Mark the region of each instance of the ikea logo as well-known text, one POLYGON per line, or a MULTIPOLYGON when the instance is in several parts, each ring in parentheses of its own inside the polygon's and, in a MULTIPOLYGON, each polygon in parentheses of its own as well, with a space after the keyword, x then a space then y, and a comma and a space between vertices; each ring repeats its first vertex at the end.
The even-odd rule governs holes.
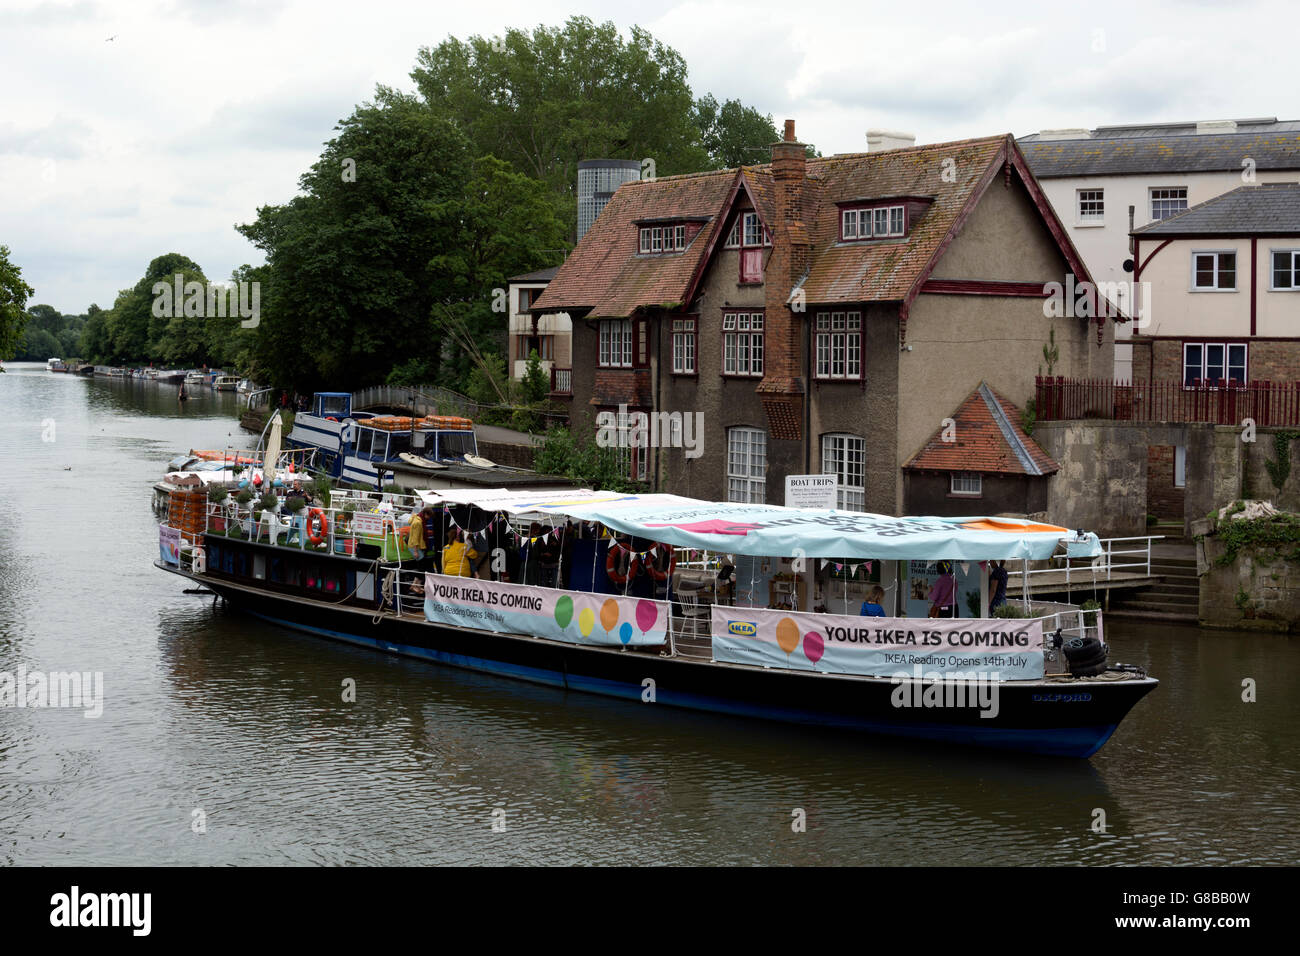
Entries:
POLYGON ((737 621, 732 621, 728 623, 728 629, 729 633, 740 636, 755 636, 757 631, 756 624, 751 622, 737 621))

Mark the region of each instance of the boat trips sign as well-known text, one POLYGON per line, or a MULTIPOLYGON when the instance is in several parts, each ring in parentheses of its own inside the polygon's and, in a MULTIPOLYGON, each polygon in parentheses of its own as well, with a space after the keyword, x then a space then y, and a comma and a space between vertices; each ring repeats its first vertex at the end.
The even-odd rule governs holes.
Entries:
POLYGON ((540 637, 577 644, 616 646, 665 644, 669 610, 665 602, 641 598, 581 592, 570 592, 428 573, 425 579, 425 616, 430 622, 540 637))
POLYGON ((1044 677, 1041 620, 993 619, 928 619, 855 617, 714 605, 712 611, 712 642, 714 659, 731 663, 882 677, 903 676, 945 679, 981 677, 999 680, 1024 680, 1044 677))

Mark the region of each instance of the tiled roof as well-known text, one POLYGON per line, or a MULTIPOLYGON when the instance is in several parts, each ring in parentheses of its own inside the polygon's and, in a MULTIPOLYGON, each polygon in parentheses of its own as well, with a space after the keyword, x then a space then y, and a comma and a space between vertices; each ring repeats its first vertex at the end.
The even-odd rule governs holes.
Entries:
POLYGON ((1223 236, 1273 234, 1300 234, 1300 185, 1293 183, 1243 186, 1194 206, 1180 213, 1136 230, 1133 234, 1141 237, 1188 235, 1223 236))
POLYGON ((628 317, 638 307, 681 302, 718 224, 716 220, 737 176, 735 169, 626 183, 620 186, 593 225, 563 265, 538 301, 533 304, 533 310, 590 309, 590 316, 628 317), (709 219, 682 253, 642 255, 638 251, 639 236, 634 224, 640 219, 705 217, 709 219))
MULTIPOLYGON (((812 252, 810 272, 803 286, 807 303, 901 301, 909 294, 1004 150, 1011 146, 1010 137, 1001 136, 873 153, 839 155, 807 160, 804 210, 812 252), (931 203, 904 239, 840 244, 837 202, 904 196, 929 198, 931 203)), ((621 187, 534 306, 533 311, 590 310, 590 316, 626 317, 639 307, 683 302, 711 240, 721 226, 726 204, 737 184, 737 169, 627 183, 621 187), (637 220, 710 216, 706 224, 683 254, 642 256, 638 254, 637 220)), ((770 164, 739 169, 739 175, 765 222, 776 232, 775 189, 770 164)))
POLYGON ((1061 140, 1022 138, 1019 144, 1035 176, 1041 179, 1081 176, 1232 171, 1241 171, 1244 159, 1252 159, 1259 170, 1300 170, 1300 130, 1291 128, 1293 124, 1280 124, 1266 132, 1246 132, 1195 135, 1175 134, 1144 136, 1123 135, 1110 137, 1061 140))
POLYGON ((538 270, 524 274, 514 276, 509 278, 509 282, 547 282, 554 278, 560 267, 556 266, 538 270))
POLYGON ((1043 476, 1055 473, 1060 467, 1022 430, 1020 409, 982 382, 954 413, 953 441, 943 441, 945 429, 940 427, 922 449, 903 466, 911 470, 1013 474, 1043 476))

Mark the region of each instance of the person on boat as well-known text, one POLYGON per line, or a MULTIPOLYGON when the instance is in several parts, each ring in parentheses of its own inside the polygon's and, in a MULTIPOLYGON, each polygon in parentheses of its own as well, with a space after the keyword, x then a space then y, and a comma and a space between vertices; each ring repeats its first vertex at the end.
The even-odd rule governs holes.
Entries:
POLYGON ((425 530, 427 521, 432 515, 432 507, 426 506, 412 516, 409 526, 407 545, 414 557, 414 565, 423 567, 428 550, 428 543, 425 530))
POLYGON ((929 611, 929 618, 954 617, 955 601, 955 581, 952 562, 941 560, 938 564, 939 576, 931 588, 928 597, 931 603, 929 611))
POLYGON ((451 576, 472 577, 473 562, 481 555, 467 544, 461 530, 453 527, 448 534, 448 545, 443 549, 442 558, 442 573, 451 576))
POLYGON ((877 585, 872 587, 861 607, 860 616, 883 617, 887 616, 883 606, 884 592, 883 588, 877 585))
POLYGON ((996 608, 1006 603, 1006 595, 1008 580, 1008 573, 1005 567, 1005 561, 999 561, 996 566, 990 568, 989 572, 990 588, 993 592, 990 601, 989 612, 991 617, 996 608))

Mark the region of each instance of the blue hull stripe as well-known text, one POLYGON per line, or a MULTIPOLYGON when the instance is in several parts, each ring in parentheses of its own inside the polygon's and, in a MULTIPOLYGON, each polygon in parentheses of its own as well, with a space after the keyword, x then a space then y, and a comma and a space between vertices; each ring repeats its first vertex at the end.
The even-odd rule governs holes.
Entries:
MULTIPOLYGON (((663 688, 656 690, 656 703, 737 716, 797 723, 960 744, 970 744, 1050 755, 1086 758, 1099 751, 1119 724, 1048 729, 989 727, 837 717, 813 711, 753 704, 736 699, 674 692, 663 688)), ((281 626, 364 647, 465 669, 514 678, 561 689, 569 689, 642 702, 642 685, 523 666, 497 660, 461 655, 312 626, 249 610, 251 615, 281 626)))

